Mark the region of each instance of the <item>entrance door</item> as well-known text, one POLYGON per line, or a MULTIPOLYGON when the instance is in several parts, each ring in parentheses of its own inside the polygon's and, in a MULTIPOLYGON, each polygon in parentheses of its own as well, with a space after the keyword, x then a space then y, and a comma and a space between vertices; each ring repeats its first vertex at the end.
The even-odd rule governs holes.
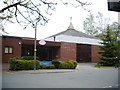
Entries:
POLYGON ((37 46, 37 56, 39 56, 41 62, 42 61, 50 61, 57 58, 59 55, 59 51, 60 47, 56 46, 37 46))
POLYGON ((29 45, 23 44, 22 47, 22 56, 33 56, 34 54, 33 49, 34 51, 34 46, 33 45, 29 45))
POLYGON ((81 44, 77 44, 77 62, 91 62, 91 45, 81 44))

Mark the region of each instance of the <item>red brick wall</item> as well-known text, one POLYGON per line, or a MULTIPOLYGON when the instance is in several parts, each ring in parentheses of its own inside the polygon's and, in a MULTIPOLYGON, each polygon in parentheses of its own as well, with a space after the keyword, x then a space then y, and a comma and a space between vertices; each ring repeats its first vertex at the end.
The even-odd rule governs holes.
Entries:
POLYGON ((59 42, 54 42, 46 41, 46 46, 60 46, 62 44, 59 42))
POLYGON ((3 54, 2 58, 3 56, 2 61, 3 62, 8 62, 9 60, 9 58, 16 57, 20 57, 21 55, 21 45, 17 44, 22 41, 21 40, 20 38, 11 38, 7 37, 9 38, 5 37, 5 39, 3 36, 3 41, 2 42, 3 46, 2 49, 3 47, 2 54, 3 52, 2 56, 3 54), (10 53, 5 53, 5 47, 12 47, 13 49, 13 53, 9 54, 10 53))
POLYGON ((101 50, 99 50, 99 46, 92 45, 91 48, 91 58, 92 62, 96 62, 100 61, 99 56, 101 56, 101 55, 97 53, 101 50))
POLYGON ((60 58, 62 58, 64 60, 76 60, 76 44, 70 43, 61 43, 60 54, 60 58))

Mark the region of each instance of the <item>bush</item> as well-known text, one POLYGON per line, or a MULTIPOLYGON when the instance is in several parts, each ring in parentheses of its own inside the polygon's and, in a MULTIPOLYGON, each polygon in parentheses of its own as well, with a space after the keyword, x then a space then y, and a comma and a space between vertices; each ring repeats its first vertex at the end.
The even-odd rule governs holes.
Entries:
MULTIPOLYGON (((8 69, 13 70, 33 70, 34 68, 34 60, 18 60, 15 58, 11 58, 9 62, 10 66, 10 68, 8 69)), ((39 69, 39 62, 40 61, 36 60, 36 69, 39 69)))
POLYGON ((77 62, 73 60, 65 61, 53 60, 52 62, 55 66, 57 69, 75 69, 77 65, 77 62))
POLYGON ((55 68, 54 64, 50 65, 40 65, 39 69, 55 69, 55 68))
POLYGON ((73 63, 74 67, 75 68, 76 68, 78 63, 77 62, 77 61, 72 60, 68 60, 73 63))
POLYGON ((53 60, 52 63, 54 64, 55 68, 57 68, 58 70, 60 63, 60 61, 58 60, 53 60))
MULTIPOLYGON (((34 60, 34 56, 24 56, 19 59, 23 60, 34 60)), ((39 60, 39 57, 36 57, 36 60, 39 60)))
POLYGON ((59 69, 70 69, 69 64, 64 61, 61 61, 59 65, 59 69))
POLYGON ((16 70, 17 68, 17 63, 16 58, 10 58, 9 65, 10 63, 9 69, 12 70, 16 70))
POLYGON ((100 65, 99 66, 98 64, 94 66, 100 68, 102 66, 100 65))

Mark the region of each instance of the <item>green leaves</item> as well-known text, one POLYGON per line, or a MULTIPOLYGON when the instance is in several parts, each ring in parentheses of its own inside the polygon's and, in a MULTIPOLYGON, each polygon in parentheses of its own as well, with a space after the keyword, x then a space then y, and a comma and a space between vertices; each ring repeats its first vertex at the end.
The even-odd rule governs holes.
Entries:
POLYGON ((25 3, 22 5, 28 6, 29 5, 29 1, 25 3))
POLYGON ((107 30, 103 35, 101 44, 104 46, 100 46, 100 48, 101 52, 98 53, 103 55, 99 58, 107 63, 104 64, 107 64, 114 65, 114 61, 116 58, 117 57, 120 55, 119 49, 120 51, 119 46, 119 45, 118 41, 111 28, 108 26, 107 30))

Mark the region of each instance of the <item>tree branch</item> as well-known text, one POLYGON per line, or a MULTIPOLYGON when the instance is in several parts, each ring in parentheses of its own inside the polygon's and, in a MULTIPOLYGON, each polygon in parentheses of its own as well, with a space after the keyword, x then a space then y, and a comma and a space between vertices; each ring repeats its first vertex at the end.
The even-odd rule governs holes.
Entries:
POLYGON ((79 0, 75 0, 79 3, 80 3, 81 6, 88 5, 89 5, 91 4, 86 2, 84 3, 79 0))
POLYGON ((18 2, 14 4, 10 5, 6 7, 1 10, 0 9, 0 13, 2 13, 6 10, 12 7, 14 7, 20 4, 21 2, 22 4, 21 0, 20 2, 18 2))
POLYGON ((44 16, 39 12, 38 11, 31 8, 25 5, 21 4, 19 5, 29 9, 38 13, 38 15, 40 15, 43 19, 43 20, 47 22, 46 18, 45 20, 46 17, 44 16))

